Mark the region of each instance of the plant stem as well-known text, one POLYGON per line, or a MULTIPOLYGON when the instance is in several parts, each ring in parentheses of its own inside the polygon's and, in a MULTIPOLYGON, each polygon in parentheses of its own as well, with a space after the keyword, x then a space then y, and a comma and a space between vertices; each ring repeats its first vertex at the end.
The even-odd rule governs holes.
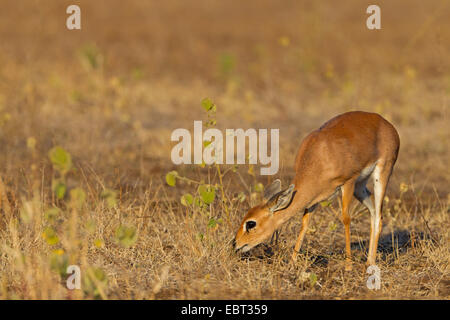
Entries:
POLYGON ((220 187, 222 196, 222 201, 226 212, 228 223, 230 218, 228 207, 226 204, 226 200, 223 185, 222 176, 221 172, 220 167, 216 162, 215 165, 217 169, 218 174, 220 183, 220 187))

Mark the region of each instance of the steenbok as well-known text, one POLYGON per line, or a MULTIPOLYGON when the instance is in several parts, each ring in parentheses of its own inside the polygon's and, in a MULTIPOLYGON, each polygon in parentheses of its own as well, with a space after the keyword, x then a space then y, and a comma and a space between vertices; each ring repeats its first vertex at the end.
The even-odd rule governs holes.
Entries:
POLYGON ((276 180, 264 191, 264 202, 248 211, 243 220, 234 240, 235 250, 245 252, 267 239, 283 224, 299 212, 303 212, 301 229, 291 259, 295 261, 306 232, 311 213, 319 203, 335 195, 340 189, 342 197, 342 219, 345 229, 346 253, 346 270, 351 270, 350 225, 349 207, 353 194, 371 213, 371 229, 367 265, 375 265, 378 241, 382 227, 382 206, 385 193, 399 150, 399 136, 393 125, 376 113, 356 111, 342 114, 330 120, 308 135, 301 144, 295 160, 295 176, 291 185, 282 191, 280 180, 276 180), (374 189, 374 204, 366 187, 369 177, 373 177, 374 189))

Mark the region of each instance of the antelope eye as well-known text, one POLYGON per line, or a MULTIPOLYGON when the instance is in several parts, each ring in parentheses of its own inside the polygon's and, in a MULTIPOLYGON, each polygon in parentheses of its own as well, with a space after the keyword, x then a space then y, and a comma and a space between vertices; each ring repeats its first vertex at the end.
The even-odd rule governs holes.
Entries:
POLYGON ((256 226, 256 222, 251 220, 249 221, 247 221, 245 227, 246 225, 246 231, 248 231, 256 226))

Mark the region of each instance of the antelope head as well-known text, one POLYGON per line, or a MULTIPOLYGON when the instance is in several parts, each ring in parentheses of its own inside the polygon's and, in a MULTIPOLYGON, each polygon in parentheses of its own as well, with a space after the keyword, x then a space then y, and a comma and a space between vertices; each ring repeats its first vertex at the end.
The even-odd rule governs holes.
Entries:
POLYGON ((278 211, 285 209, 290 205, 294 194, 294 184, 291 184, 286 190, 281 190, 281 181, 278 179, 265 189, 263 203, 250 209, 244 217, 235 237, 234 245, 236 251, 246 252, 269 238, 276 230, 280 226, 281 222, 278 211))

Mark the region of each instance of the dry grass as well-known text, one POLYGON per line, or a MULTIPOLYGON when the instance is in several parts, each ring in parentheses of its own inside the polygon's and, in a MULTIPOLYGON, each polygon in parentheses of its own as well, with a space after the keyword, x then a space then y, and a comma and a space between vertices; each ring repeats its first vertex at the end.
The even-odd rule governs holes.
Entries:
POLYGON ((26 299, 105 298, 114 299, 304 299, 450 298, 449 257, 449 164, 450 24, 447 1, 410 1, 407 6, 399 1, 377 1, 382 9, 382 31, 370 31, 365 28, 365 9, 369 3, 353 0, 339 6, 333 1, 148 1, 78 1, 82 9, 82 31, 65 30, 65 9, 71 1, 47 1, 44 8, 39 1, 5 1, 0 6, 0 163, 2 210, 0 216, 0 299, 26 299), (280 128, 280 177, 285 185, 292 177, 293 154, 304 136, 336 113, 358 109, 378 112, 393 122, 401 135, 401 150, 388 192, 384 216, 385 225, 378 258, 382 281, 381 291, 372 292, 366 288, 365 243, 369 236, 369 214, 356 204, 352 211, 353 271, 343 272, 343 227, 339 220, 339 202, 317 210, 296 266, 287 261, 299 228, 300 218, 291 220, 283 229, 278 247, 262 247, 245 258, 232 254, 229 243, 246 209, 261 196, 250 187, 273 178, 248 174, 248 166, 240 166, 238 173, 228 172, 223 181, 229 218, 220 197, 204 211, 180 205, 181 194, 195 191, 195 186, 180 182, 176 188, 167 186, 163 178, 170 169, 194 179, 218 183, 216 169, 173 165, 170 159, 170 133, 178 127, 192 129, 193 121, 206 118, 199 102, 208 95, 217 103, 217 128, 280 128), (83 188, 87 197, 81 208, 67 197, 58 201, 51 189, 52 180, 58 177, 48 158, 48 151, 57 144, 71 153, 75 169, 67 175, 68 189, 83 188), (98 281, 82 290, 67 291, 63 277, 51 267, 63 266, 65 262, 80 265, 84 277, 94 268, 107 277, 107 284, 98 281), (138 232, 137 242, 128 248, 117 243, 115 232, 120 225, 134 226, 138 232), (118 205, 109 207, 100 194, 107 188, 117 191, 118 205), (46 210, 56 205, 62 210, 52 222, 45 217, 46 210), (42 235, 49 226, 59 236, 56 245, 42 235), (209 218, 224 219, 216 228, 208 227, 209 218), (236 199, 241 191, 247 196, 243 203, 236 199))

